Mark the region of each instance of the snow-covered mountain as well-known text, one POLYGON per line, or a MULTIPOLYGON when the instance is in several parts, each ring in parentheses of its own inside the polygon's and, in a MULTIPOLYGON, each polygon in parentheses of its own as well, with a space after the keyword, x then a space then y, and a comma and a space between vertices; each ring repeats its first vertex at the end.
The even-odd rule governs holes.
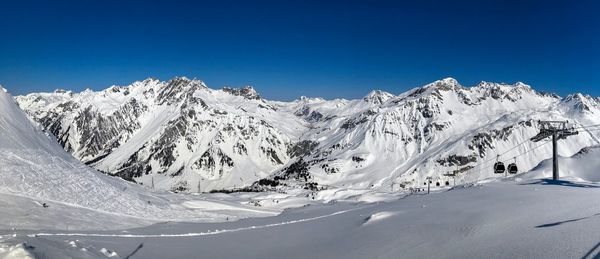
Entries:
POLYGON ((252 88, 213 90, 206 88, 202 81, 176 78, 166 82, 149 79, 124 87, 112 87, 100 92, 85 91, 77 94, 60 90, 54 93, 34 94, 19 98, 21 107, 25 109, 50 132, 54 135, 65 149, 83 162, 105 172, 162 189, 197 191, 236 186, 241 186, 267 176, 290 160, 287 149, 298 138, 304 127, 301 120, 278 112, 274 106, 261 98, 252 88))
MULTIPOLYGON (((84 211, 79 215, 64 214, 54 215, 55 211, 50 209, 44 213, 37 211, 31 211, 13 218, 9 217, 1 223, 5 226, 17 222, 13 227, 24 227, 19 224, 21 217, 28 219, 35 218, 36 220, 25 227, 31 228, 47 222, 47 218, 39 219, 39 217, 54 217, 54 224, 68 227, 69 222, 63 222, 64 218, 84 223, 91 214, 105 218, 107 213, 112 217, 137 218, 137 221, 148 223, 167 220, 206 221, 217 221, 256 214, 261 215, 265 212, 255 212, 243 206, 236 208, 230 208, 218 201, 214 202, 205 200, 201 208, 186 206, 191 198, 164 192, 153 192, 139 185, 101 173, 83 164, 61 148, 52 135, 45 133, 41 128, 37 127, 17 105, 13 97, 8 94, 4 88, 0 87, 0 194, 3 198, 5 209, 19 211, 23 208, 30 208, 33 203, 49 203, 54 207, 69 208, 74 211, 84 211), (13 196, 26 201, 25 204, 16 205, 19 209, 13 207, 13 196)), ((5 214, 12 215, 9 211, 5 214)))
MULTIPOLYGON (((538 120, 567 120, 577 125, 600 124, 600 100, 579 93, 562 98, 552 94, 539 93, 521 82, 512 85, 484 82, 472 87, 464 87, 452 78, 443 79, 396 96, 382 91, 373 91, 363 98, 354 100, 310 98, 303 98, 290 102, 264 100, 252 87, 211 89, 201 81, 180 77, 164 82, 154 79, 139 81, 127 86, 114 86, 99 92, 88 90, 80 93, 58 90, 53 93, 36 93, 17 97, 20 107, 58 139, 59 143, 79 160, 104 172, 156 188, 192 192, 248 186, 261 179, 260 184, 267 186, 299 183, 308 188, 317 186, 342 186, 352 188, 372 188, 386 190, 422 186, 427 175, 439 182, 450 181, 443 174, 458 169, 462 180, 474 180, 493 176, 490 164, 480 165, 502 153, 501 160, 511 160, 515 156, 521 170, 529 170, 551 155, 551 146, 526 141, 538 132, 538 120), (516 143, 525 143, 513 149, 516 143)), ((596 133, 585 131, 560 143, 559 154, 569 156, 590 145, 598 144, 596 133)))
POLYGON ((2 166, 0 170, 0 190, 4 192, 31 196, 46 200, 58 201, 90 208, 112 210, 127 214, 148 206, 147 202, 136 197, 136 190, 139 186, 132 185, 122 180, 99 173, 83 165, 67 153, 48 135, 35 126, 18 107, 13 99, 4 89, 0 87, 0 162, 2 166), (130 188, 134 190, 126 190, 130 188))

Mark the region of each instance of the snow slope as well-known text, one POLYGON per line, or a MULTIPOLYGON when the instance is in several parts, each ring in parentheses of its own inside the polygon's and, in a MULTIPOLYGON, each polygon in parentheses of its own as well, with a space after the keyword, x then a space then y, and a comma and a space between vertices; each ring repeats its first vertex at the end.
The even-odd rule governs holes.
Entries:
POLYGON ((8 234, 3 237, 11 245, 22 243, 38 248, 29 250, 31 254, 46 255, 49 250, 45 247, 58 247, 62 254, 50 258, 58 258, 65 254, 74 254, 78 257, 95 258, 91 252, 104 251, 123 258, 133 254, 140 258, 193 258, 199 255, 208 258, 434 258, 594 258, 600 255, 599 243, 600 237, 600 186, 596 184, 569 182, 556 183, 542 180, 513 181, 509 180, 467 186, 429 195, 412 195, 390 202, 370 204, 351 204, 340 202, 331 205, 311 206, 289 211, 275 217, 247 219, 235 222, 209 224, 189 223, 168 223, 124 231, 96 231, 92 232, 62 231, 16 231, 14 236, 8 234))
MULTIPOLYGON (((571 157, 559 157, 558 161, 559 163, 559 175, 561 179, 579 182, 600 182, 600 146, 596 145, 597 146, 591 146, 583 149, 571 157)), ((524 174, 519 175, 519 178, 524 179, 529 179, 552 178, 553 167, 552 166, 552 159, 548 159, 543 161, 531 171, 524 174)))
MULTIPOLYGON (((59 147, 50 140, 49 137, 39 131, 25 115, 5 89, 0 86, 0 110, 2 113, 0 117, 0 130, 3 132, 0 136, 0 147, 5 150, 24 150, 31 149, 54 153, 59 147)), ((64 154, 64 152, 60 152, 60 154, 64 154)))
MULTIPOLYGON (((144 223, 174 220, 203 221, 221 221, 227 218, 236 219, 241 217, 273 215, 278 212, 255 209, 239 204, 232 206, 228 202, 208 201, 202 205, 192 209, 184 203, 196 200, 191 196, 184 196, 161 192, 153 192, 141 186, 96 171, 82 164, 62 149, 54 139, 35 126, 18 107, 12 97, 2 88, 0 96, 0 194, 7 198, 8 208, 17 206, 13 213, 23 212, 25 216, 13 216, 8 220, 3 220, 0 225, 5 227, 46 228, 42 223, 50 223, 40 219, 30 219, 40 214, 29 214, 37 208, 39 212, 42 203, 47 203, 54 207, 73 207, 81 212, 77 214, 64 214, 65 219, 75 220, 85 218, 92 223, 99 218, 111 218, 105 214, 113 214, 112 219, 130 217, 144 223), (24 202, 20 207, 14 199, 24 202), (219 209, 210 209, 213 205, 219 209)), ((49 214, 53 209, 42 210, 49 214)))

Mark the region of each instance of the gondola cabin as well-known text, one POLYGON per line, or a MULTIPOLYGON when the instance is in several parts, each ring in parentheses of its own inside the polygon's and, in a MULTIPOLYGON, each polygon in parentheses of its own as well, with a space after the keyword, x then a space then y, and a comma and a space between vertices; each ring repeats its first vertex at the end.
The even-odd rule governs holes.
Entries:
POLYGON ((506 168, 504 164, 505 163, 500 162, 496 162, 494 165, 494 173, 497 174, 501 174, 505 172, 506 168))
POLYGON ((518 172, 518 168, 516 164, 514 163, 512 163, 508 165, 508 172, 511 174, 517 174, 518 172))

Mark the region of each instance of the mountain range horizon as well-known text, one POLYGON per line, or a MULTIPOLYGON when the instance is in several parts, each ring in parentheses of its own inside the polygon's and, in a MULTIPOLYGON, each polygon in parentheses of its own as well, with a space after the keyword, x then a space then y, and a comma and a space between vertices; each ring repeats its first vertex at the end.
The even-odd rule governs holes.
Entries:
MULTIPOLYGON (((90 92, 98 92, 115 87, 126 87, 138 82, 141 82, 149 80, 157 80, 162 82, 166 82, 175 79, 179 79, 196 80, 202 82, 203 85, 210 88, 205 82, 197 77, 190 77, 182 75, 178 76, 175 76, 165 81, 156 77, 147 77, 142 80, 136 80, 127 85, 119 85, 113 84, 97 90, 86 88, 78 92, 65 87, 63 88, 56 88, 52 91, 37 91, 16 95, 14 96, 24 96, 29 94, 40 93, 65 92, 73 93, 90 92)), ((397 95, 414 90, 414 89, 424 87, 440 81, 452 81, 456 84, 466 88, 476 87, 490 83, 502 85, 525 85, 531 88, 536 89, 538 88, 522 81, 517 81, 513 83, 501 82, 485 81, 483 80, 476 84, 470 85, 463 85, 454 77, 444 77, 437 80, 432 81, 429 83, 414 86, 408 90, 400 91, 397 95)), ((336 100, 334 99, 349 100, 360 99, 360 97, 356 98, 347 98, 341 97, 327 98, 323 98, 318 95, 309 96, 305 95, 301 95, 294 99, 276 99, 266 98, 264 99, 275 101, 292 101, 304 98, 320 98, 326 100, 336 100)), ((211 88, 214 89, 222 89, 226 88, 235 89, 239 89, 248 88, 260 93, 254 85, 243 85, 239 87, 229 85, 225 85, 220 88, 211 88)), ((394 94, 395 91, 382 90, 378 88, 372 88, 364 97, 368 96, 374 92, 379 91, 394 94)), ((541 90, 535 90, 541 93, 555 94, 555 95, 560 97, 562 95, 551 91, 541 90)), ((565 97, 575 94, 583 94, 589 96, 593 96, 584 92, 579 92, 566 93, 565 97)), ((5 87, 7 86, 0 85, 1 86, 5 87)))
MULTIPOLYGON (((562 97, 552 93, 539 92, 523 82, 511 84, 483 82, 471 87, 464 87, 455 78, 445 78, 396 95, 380 90, 373 90, 363 97, 356 99, 330 99, 301 97, 293 101, 265 100, 253 87, 211 89, 202 80, 176 77, 166 81, 150 78, 124 86, 112 86, 100 91, 87 90, 77 93, 61 90, 50 93, 35 93, 16 97, 20 107, 33 119, 56 138, 63 148, 82 162, 100 171, 142 184, 173 191, 200 192, 241 188, 268 189, 282 185, 299 185, 303 188, 313 188, 317 185, 367 187, 388 190, 391 186, 418 187, 427 176, 447 182, 445 174, 451 170, 460 170, 462 176, 476 179, 494 176, 488 172, 473 170, 511 144, 526 141, 538 131, 537 120, 569 120, 579 125, 600 124, 600 98, 578 93, 562 97)), ((595 135, 590 133, 577 136, 577 142, 559 149, 565 155, 572 155, 597 142, 595 135)), ((546 148, 519 161, 523 170, 533 169, 551 150, 546 148)), ((535 145, 530 144, 513 151, 514 156, 535 145)))

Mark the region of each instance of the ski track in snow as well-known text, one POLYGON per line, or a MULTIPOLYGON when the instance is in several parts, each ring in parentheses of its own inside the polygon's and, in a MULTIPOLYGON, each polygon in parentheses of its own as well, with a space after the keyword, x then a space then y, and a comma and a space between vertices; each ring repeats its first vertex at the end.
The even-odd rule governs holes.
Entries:
POLYGON ((253 226, 231 229, 218 230, 205 232, 188 233, 180 234, 96 234, 92 233, 88 234, 82 233, 40 233, 36 234, 28 235, 29 237, 44 236, 75 236, 98 237, 109 237, 132 238, 142 238, 155 237, 159 238, 164 237, 192 237, 213 235, 236 232, 247 230, 257 229, 261 229, 280 226, 300 223, 312 221, 335 216, 357 210, 363 207, 340 211, 329 214, 308 218, 281 222, 257 226, 253 226))

